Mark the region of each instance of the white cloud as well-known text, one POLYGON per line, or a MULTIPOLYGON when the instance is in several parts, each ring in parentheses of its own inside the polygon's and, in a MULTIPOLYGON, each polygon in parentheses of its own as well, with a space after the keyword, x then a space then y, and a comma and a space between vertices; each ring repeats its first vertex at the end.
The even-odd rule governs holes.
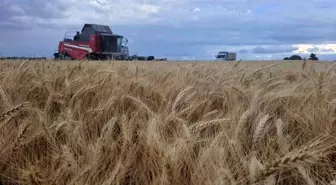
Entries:
POLYGON ((66 25, 73 24, 77 25, 86 22, 96 22, 101 24, 105 23, 122 25, 137 24, 140 22, 143 24, 150 23, 165 22, 170 20, 181 21, 204 19, 214 16, 238 16, 242 14, 250 14, 251 10, 248 9, 240 11, 233 5, 237 5, 243 0, 237 0, 233 1, 229 0, 221 2, 222 1, 206 0, 208 1, 201 0, 196 2, 191 0, 182 0, 178 1, 174 0, 125 0, 121 1, 109 0, 90 0, 86 1, 72 0, 47 0, 43 1, 37 0, 32 0, 27 3, 18 3, 11 1, 8 5, 11 14, 8 18, 19 23, 25 23, 18 21, 31 20, 33 24, 36 20, 37 21, 36 25, 49 23, 50 27, 54 24, 62 24, 66 25), (201 10, 197 5, 203 5, 204 12, 199 10, 201 10), (194 12, 198 12, 197 19, 195 19, 194 12), (47 19, 46 23, 40 20, 40 18, 47 19), (226 6, 219 6, 224 4, 226 6))
POLYGON ((15 4, 11 4, 9 7, 9 11, 11 11, 13 13, 17 14, 21 14, 21 15, 25 13, 24 9, 22 9, 19 5, 15 4))
POLYGON ((53 1, 49 0, 42 2, 38 0, 33 0, 28 3, 13 3, 8 5, 10 13, 8 19, 16 23, 25 24, 25 23, 38 25, 42 24, 52 26, 56 24, 59 26, 62 25, 75 25, 82 24, 85 22, 91 22, 103 24, 133 24, 141 21, 141 23, 149 23, 157 21, 155 15, 159 13, 161 5, 155 4, 143 3, 136 1, 125 0, 116 2, 113 0, 90 0, 86 1, 72 0, 57 0, 53 1), (38 11, 32 12, 35 8, 38 11), (49 15, 52 18, 48 19, 49 15))
POLYGON ((196 8, 192 11, 195 12, 199 12, 200 10, 200 8, 196 8))
POLYGON ((332 53, 336 54, 336 44, 297 44, 299 45, 294 45, 299 48, 297 51, 297 53, 306 53, 304 54, 313 53, 328 54, 332 53))
POLYGON ((138 9, 144 13, 148 15, 153 14, 155 14, 159 12, 159 7, 157 6, 152 5, 148 4, 143 4, 139 6, 138 9))

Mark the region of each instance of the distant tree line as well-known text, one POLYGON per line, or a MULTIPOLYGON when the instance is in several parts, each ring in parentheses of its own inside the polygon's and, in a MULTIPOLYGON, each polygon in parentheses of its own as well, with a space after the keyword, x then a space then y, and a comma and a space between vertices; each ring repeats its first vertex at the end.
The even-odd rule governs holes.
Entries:
POLYGON ((0 60, 45 60, 48 58, 44 57, 0 57, 0 60))
MULTIPOLYGON (((297 55, 293 55, 289 57, 286 57, 282 60, 303 60, 301 56, 297 55)), ((317 56, 315 55, 317 54, 311 53, 309 59, 307 60, 319 60, 317 56)))

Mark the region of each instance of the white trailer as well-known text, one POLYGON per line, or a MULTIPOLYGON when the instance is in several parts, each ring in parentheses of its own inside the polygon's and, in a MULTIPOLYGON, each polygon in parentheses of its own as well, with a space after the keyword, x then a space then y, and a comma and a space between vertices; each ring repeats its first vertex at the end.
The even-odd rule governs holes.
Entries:
POLYGON ((221 51, 216 55, 216 60, 232 61, 235 61, 236 59, 236 53, 233 52, 221 51))

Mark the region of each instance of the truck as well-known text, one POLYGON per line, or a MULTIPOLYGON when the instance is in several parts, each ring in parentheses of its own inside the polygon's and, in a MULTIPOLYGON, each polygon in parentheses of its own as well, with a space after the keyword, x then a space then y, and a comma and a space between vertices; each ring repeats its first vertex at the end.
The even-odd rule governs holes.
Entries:
POLYGON ((129 50, 127 45, 128 39, 122 35, 114 34, 109 26, 105 25, 95 24, 91 24, 85 23, 80 33, 79 31, 74 32, 72 31, 67 31, 64 35, 64 39, 58 43, 58 50, 54 54, 54 58, 57 60, 110 60, 108 59, 117 60, 154 60, 154 56, 145 57, 133 56, 129 56, 129 50))
POLYGON ((223 51, 219 51, 217 55, 215 56, 216 58, 216 60, 231 61, 235 61, 236 59, 236 53, 234 52, 223 51))

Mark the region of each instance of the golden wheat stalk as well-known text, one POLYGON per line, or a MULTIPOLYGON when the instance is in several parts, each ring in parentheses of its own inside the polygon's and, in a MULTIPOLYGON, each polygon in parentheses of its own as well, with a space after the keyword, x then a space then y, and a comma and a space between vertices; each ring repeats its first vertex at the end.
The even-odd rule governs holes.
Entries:
POLYGON ((299 153, 297 154, 293 154, 274 161, 273 162, 266 165, 265 166, 263 170, 256 176, 255 181, 252 182, 255 183, 262 181, 263 180, 264 180, 271 175, 275 174, 285 169, 289 169, 298 164, 313 164, 317 162, 318 160, 319 159, 315 156, 308 153, 299 153))
POLYGON ((23 126, 19 128, 19 130, 16 138, 14 142, 13 149, 13 153, 15 153, 22 145, 21 141, 23 140, 24 136, 26 133, 29 127, 29 125, 27 124, 23 124, 23 126))
POLYGON ((147 105, 142 101, 137 98, 134 97, 129 95, 126 95, 125 97, 130 99, 137 103, 139 105, 146 110, 148 110, 146 111, 150 114, 149 115, 153 116, 157 116, 156 115, 153 110, 150 109, 148 105, 147 105))
POLYGON ((191 133, 195 133, 200 131, 204 129, 213 125, 215 125, 221 123, 227 123, 231 121, 231 119, 225 118, 223 119, 218 119, 207 121, 202 121, 194 124, 189 127, 189 129, 191 133))
POLYGON ((271 117, 267 114, 263 116, 258 123, 255 129, 255 131, 253 136, 252 145, 253 143, 253 147, 254 149, 257 145, 257 142, 262 138, 266 131, 268 121, 270 118, 271 117))
POLYGON ((4 90, 3 86, 0 86, 0 95, 2 99, 4 104, 7 106, 11 105, 12 103, 12 101, 10 101, 10 97, 8 95, 4 90))
POLYGON ((188 87, 181 91, 176 98, 172 105, 172 110, 171 110, 173 114, 176 114, 176 111, 178 104, 187 93, 188 91, 194 89, 194 88, 190 86, 191 87, 188 87))
POLYGON ((1 115, 0 113, 0 120, 1 122, 4 118, 5 120, 5 117, 12 115, 21 110, 27 103, 27 102, 23 103, 22 103, 11 109, 7 111, 2 113, 1 115))
POLYGON ((335 148, 335 140, 331 135, 322 134, 322 135, 313 140, 307 144, 296 150, 289 153, 283 157, 265 165, 265 167, 259 174, 255 182, 258 182, 263 180, 269 176, 277 173, 282 170, 288 169, 292 169, 293 167, 297 167, 298 165, 311 164, 311 165, 320 162, 321 159, 326 156, 333 152, 331 149, 335 148))
POLYGON ((289 152, 290 146, 284 133, 285 127, 284 129, 285 125, 285 124, 281 119, 277 119, 277 121, 275 122, 277 137, 277 141, 280 149, 283 154, 287 154, 289 152))
POLYGON ((307 185, 315 185, 314 181, 313 180, 310 176, 310 175, 306 169, 301 165, 297 167, 298 172, 299 172, 305 181, 307 185))
POLYGON ((301 65, 303 71, 304 70, 305 70, 307 63, 306 59, 304 59, 302 63, 302 67, 301 65))

